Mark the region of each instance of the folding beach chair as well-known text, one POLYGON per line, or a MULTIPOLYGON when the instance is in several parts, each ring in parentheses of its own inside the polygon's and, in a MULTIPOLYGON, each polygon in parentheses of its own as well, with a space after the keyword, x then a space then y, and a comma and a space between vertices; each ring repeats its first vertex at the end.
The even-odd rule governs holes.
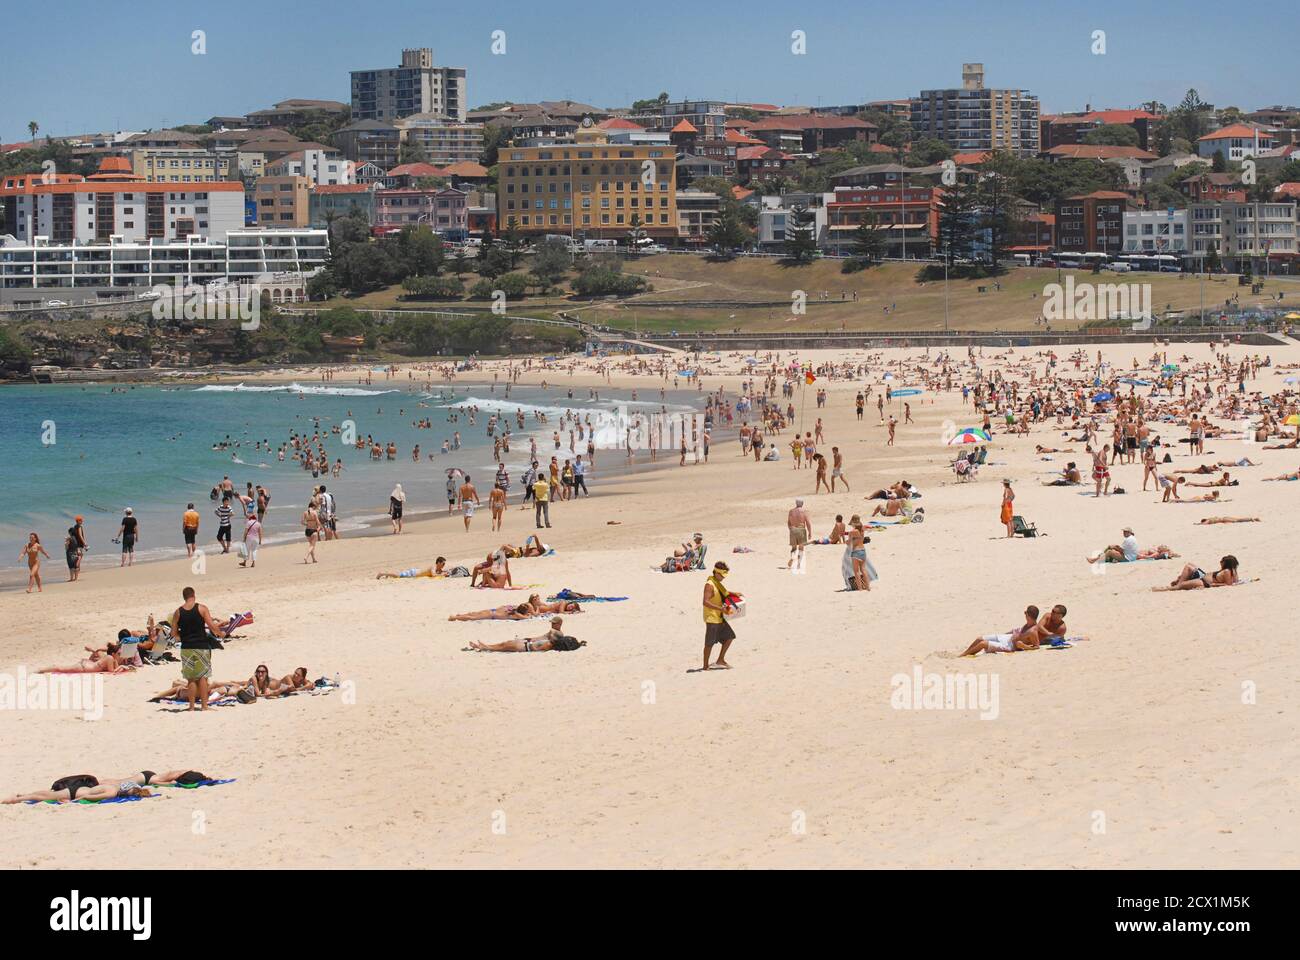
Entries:
POLYGON ((1028 538, 1032 537, 1037 538, 1039 535, 1035 524, 1030 524, 1021 516, 1015 515, 1012 520, 1013 528, 1013 534, 1016 536, 1022 536, 1028 538))

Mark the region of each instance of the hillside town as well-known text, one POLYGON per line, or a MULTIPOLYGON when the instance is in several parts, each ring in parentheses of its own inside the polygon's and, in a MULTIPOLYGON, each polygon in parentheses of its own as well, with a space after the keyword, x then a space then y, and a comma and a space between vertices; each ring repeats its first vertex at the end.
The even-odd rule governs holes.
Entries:
POLYGON ((1215 107, 1190 90, 1182 103, 1048 113, 1030 89, 995 87, 977 62, 961 65, 961 85, 923 91, 909 98, 817 107, 659 96, 607 108, 560 99, 470 106, 467 70, 436 65, 433 49, 403 49, 397 66, 350 71, 351 103, 294 97, 238 116, 213 116, 165 130, 97 132, 55 139, 30 122, 30 140, 0 145, 0 302, 16 306, 91 300, 165 282, 245 281, 276 276, 275 301, 306 298, 306 278, 326 264, 331 226, 341 218, 362 220, 374 238, 426 227, 452 249, 490 243, 508 232, 526 242, 559 237, 580 248, 618 246, 781 253, 806 246, 807 254, 968 262, 1107 259, 1142 268, 1290 274, 1296 267, 1300 161, 1300 106, 1215 107))

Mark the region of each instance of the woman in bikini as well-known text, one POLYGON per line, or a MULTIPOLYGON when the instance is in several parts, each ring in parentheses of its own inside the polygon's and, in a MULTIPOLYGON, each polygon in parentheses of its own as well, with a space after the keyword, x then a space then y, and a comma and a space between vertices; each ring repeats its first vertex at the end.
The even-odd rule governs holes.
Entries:
POLYGON ((545 635, 535 638, 514 639, 497 643, 485 643, 471 639, 469 646, 472 650, 479 652, 524 652, 573 651, 586 645, 586 641, 579 641, 562 633, 562 618, 554 617, 551 621, 551 627, 545 635))
POLYGON ((306 538, 309 543, 309 550, 304 559, 304 564, 318 562, 315 553, 315 548, 318 541, 320 524, 319 515, 317 511, 317 499, 313 497, 301 516, 306 538))
POLYGON ((515 606, 509 605, 473 612, 448 616, 448 621, 514 620, 521 620, 528 619, 535 615, 531 606, 525 602, 515 606))
POLYGON ((133 665, 128 665, 118 657, 121 646, 120 642, 110 643, 104 648, 102 657, 99 650, 85 649, 91 650, 91 655, 75 664, 66 666, 52 666, 35 671, 39 673, 119 673, 134 669, 133 665))
POLYGON ((1211 588, 1237 584, 1241 582, 1238 570, 1240 564, 1234 555, 1227 555, 1221 558, 1220 568, 1212 574, 1195 565, 1189 564, 1185 566, 1178 576, 1169 586, 1153 587, 1153 592, 1161 592, 1211 588))
POLYGON ((867 574, 865 545, 866 541, 863 524, 859 516, 855 515, 850 518, 849 528, 846 532, 846 545, 851 559, 855 589, 870 592, 870 579, 867 574))
POLYGON ((30 594, 33 584, 36 588, 38 593, 43 592, 40 574, 40 556, 44 555, 48 560, 50 556, 45 550, 36 532, 30 532, 29 540, 20 553, 19 560, 26 559, 29 569, 29 578, 26 592, 30 594))

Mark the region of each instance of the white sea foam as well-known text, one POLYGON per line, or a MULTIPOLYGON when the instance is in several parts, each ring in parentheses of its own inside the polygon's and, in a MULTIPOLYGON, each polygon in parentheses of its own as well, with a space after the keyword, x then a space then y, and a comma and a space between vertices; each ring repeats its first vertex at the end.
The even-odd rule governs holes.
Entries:
POLYGON ((305 386, 295 383, 288 385, 270 385, 266 386, 248 385, 242 383, 231 385, 207 385, 195 388, 195 392, 222 392, 273 393, 277 392, 310 395, 352 397, 369 397, 402 392, 394 389, 386 390, 369 390, 347 387, 305 386))

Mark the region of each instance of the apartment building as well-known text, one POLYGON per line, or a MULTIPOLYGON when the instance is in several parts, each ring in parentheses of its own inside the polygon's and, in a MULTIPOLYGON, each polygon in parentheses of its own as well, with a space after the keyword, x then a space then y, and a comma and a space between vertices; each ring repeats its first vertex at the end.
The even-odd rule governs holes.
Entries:
POLYGON ((417 144, 422 147, 430 163, 443 165, 461 162, 478 162, 482 156, 484 145, 484 129, 482 124, 457 121, 432 113, 419 113, 398 120, 395 124, 408 144, 417 144))
POLYGON ((307 177, 299 175, 264 176, 258 180, 253 189, 256 213, 255 224, 259 226, 284 227, 307 227, 310 222, 310 194, 311 182, 307 177))
POLYGON ((1157 210, 1133 210, 1123 213, 1124 238, 1123 253, 1171 254, 1180 255, 1189 252, 1191 245, 1190 212, 1186 209, 1157 210))
POLYGON ((131 167, 135 174, 150 182, 181 183, 212 182, 224 178, 224 166, 216 155, 210 151, 194 144, 186 146, 168 147, 150 147, 132 150, 130 154, 131 167))
POLYGON ((1226 162, 1239 162, 1244 159, 1272 150, 1278 146, 1276 137, 1269 131, 1256 127, 1238 123, 1229 125, 1202 137, 1197 142, 1197 149, 1200 157, 1212 160, 1216 154, 1222 154, 1226 162))
POLYGON ((0 244, 0 302, 37 302, 51 293, 143 291, 160 284, 202 284, 219 279, 247 283, 281 276, 310 274, 324 265, 328 257, 328 236, 326 230, 249 230, 241 228, 227 232, 224 244, 194 234, 181 239, 152 238, 132 241, 116 235, 103 242, 55 243, 42 236, 33 241, 7 240, 0 244))
POLYGON ((728 118, 725 101, 699 100, 688 100, 657 104, 645 110, 632 114, 628 119, 648 129, 670 131, 680 123, 686 120, 704 139, 719 140, 723 138, 728 118))
POLYGON ((1041 149, 1047 151, 1059 146, 1078 144, 1083 144, 1088 134, 1104 126, 1128 126, 1134 129, 1138 138, 1137 146, 1144 151, 1150 149, 1153 128, 1160 118, 1146 110, 1109 110, 1093 111, 1089 109, 1077 114, 1044 115, 1040 118, 1041 130, 1041 149))
POLYGON ((62 176, 47 184, 40 175, 11 175, 0 178, 0 202, 4 210, 0 223, 0 234, 8 234, 27 244, 43 237, 56 244, 110 240, 115 236, 127 241, 144 241, 152 238, 173 240, 195 235, 221 241, 228 231, 244 226, 244 189, 242 183, 223 181, 187 185, 145 181, 133 172, 129 161, 120 157, 105 157, 96 173, 87 178, 62 176))
POLYGON ((1122 252, 1124 245, 1124 214, 1132 208, 1128 194, 1115 191, 1097 191, 1091 194, 1069 197, 1058 201, 1055 213, 1057 250, 1069 252, 1098 252, 1114 255, 1122 252))
POLYGON ((467 110, 466 69, 433 66, 433 51, 429 48, 403 49, 399 67, 351 71, 351 115, 354 120, 373 120, 390 122, 417 114, 432 114, 465 123, 467 110))
POLYGON ((360 120, 353 123, 335 132, 333 140, 347 159, 359 164, 371 163, 385 171, 398 164, 403 131, 394 125, 373 120, 360 120))
POLYGON ((632 215, 639 216, 646 236, 663 239, 678 238, 676 163, 672 147, 591 144, 583 145, 502 149, 499 156, 498 221, 503 225, 512 221, 525 236, 568 232, 594 239, 626 237, 632 215))
POLYGON ((829 206, 835 199, 835 193, 792 192, 776 195, 763 195, 758 200, 758 222, 756 237, 759 247, 769 251, 776 251, 782 248, 788 239, 795 220, 795 211, 801 209, 812 218, 807 225, 812 228, 814 241, 820 249, 829 246, 829 206))
POLYGON ((1038 98, 1025 90, 985 88, 983 64, 964 64, 963 87, 923 91, 911 104, 911 125, 915 139, 934 138, 949 144, 954 150, 964 152, 1005 150, 1022 157, 1033 157, 1041 151, 1040 108, 1038 98))
POLYGON ((288 154, 265 166, 265 175, 272 177, 297 176, 306 178, 312 186, 321 186, 347 184, 352 182, 352 167, 337 150, 310 148, 288 154))
POLYGON ((698 245, 706 242, 708 232, 720 217, 722 206, 722 199, 716 194, 695 189, 676 190, 675 200, 677 210, 679 239, 690 245, 698 245))
POLYGON ((1294 269, 1300 249, 1297 243, 1296 202, 1224 202, 1208 204, 1193 204, 1190 208, 1191 247, 1189 252, 1199 266, 1203 266, 1212 248, 1217 251, 1223 265, 1228 271, 1263 273, 1271 269, 1281 271, 1294 269))
POLYGON ((319 228, 328 226, 332 219, 354 215, 362 217, 372 226, 375 221, 375 186, 366 184, 338 184, 313 187, 309 192, 309 226, 319 228))
POLYGON ((752 146, 740 148, 736 153, 737 180, 742 184, 781 176, 783 171, 795 164, 796 158, 792 155, 767 146, 752 146))
POLYGON ((833 199, 827 206, 827 245, 833 253, 849 253, 852 249, 854 234, 863 223, 873 223, 885 233, 885 257, 927 258, 939 243, 939 214, 942 207, 943 190, 935 187, 909 187, 905 189, 877 189, 854 187, 836 187, 833 199))
POLYGON ((876 143, 879 137, 879 129, 873 124, 855 117, 807 113, 773 116, 751 123, 746 131, 749 136, 762 140, 768 147, 800 153, 812 154, 853 142, 876 143))
POLYGON ((1183 179, 1178 185, 1179 192, 1193 203, 1214 203, 1226 201, 1243 202, 1247 201, 1247 192, 1238 175, 1229 173, 1207 173, 1183 179))
POLYGON ((380 190, 375 193, 374 233, 381 234, 396 232, 407 226, 425 225, 450 240, 463 240, 468 234, 468 192, 456 188, 445 187, 427 189, 417 188, 380 190))

